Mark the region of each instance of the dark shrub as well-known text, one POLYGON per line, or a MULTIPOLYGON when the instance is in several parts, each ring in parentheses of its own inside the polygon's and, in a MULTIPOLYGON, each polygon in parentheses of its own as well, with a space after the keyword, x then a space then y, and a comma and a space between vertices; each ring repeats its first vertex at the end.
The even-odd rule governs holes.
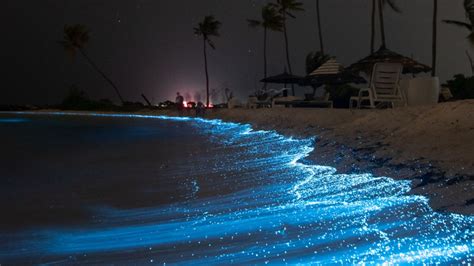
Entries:
POLYGON ((98 101, 91 100, 84 91, 81 90, 74 86, 72 86, 69 92, 63 101, 60 107, 61 109, 70 110, 82 110, 87 111, 104 110, 114 110, 116 107, 110 100, 106 99, 102 99, 98 101))
POLYGON ((332 100, 335 108, 349 108, 349 102, 351 97, 357 95, 359 91, 359 89, 347 84, 343 84, 345 85, 331 86, 327 86, 326 89, 330 94, 330 100, 332 100))
POLYGON ((72 86, 62 103, 61 106, 63 109, 76 110, 88 110, 92 108, 93 104, 85 92, 81 90, 74 86, 72 86))
POLYGON ((453 95, 454 99, 460 100, 465 99, 474 99, 474 76, 468 77, 466 77, 462 74, 456 74, 453 79, 447 81, 445 85, 443 86, 447 86, 450 90, 453 95))

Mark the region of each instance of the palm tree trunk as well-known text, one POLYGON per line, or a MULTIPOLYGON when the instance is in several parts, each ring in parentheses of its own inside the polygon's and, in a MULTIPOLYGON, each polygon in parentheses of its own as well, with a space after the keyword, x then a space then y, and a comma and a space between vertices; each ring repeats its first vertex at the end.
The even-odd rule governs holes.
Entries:
POLYGON ((372 0, 372 4, 371 21, 371 51, 370 49, 371 54, 374 53, 375 49, 375 29, 376 11, 376 6, 377 0, 372 0))
MULTIPOLYGON (((290 58, 289 51, 289 44, 287 30, 286 19, 286 15, 284 15, 283 18, 284 18, 283 29, 285 44, 286 56, 289 73, 292 74, 292 70, 290 58)), ((295 93, 294 84, 292 84, 292 95, 295 96, 295 93)))
POLYGON ((466 50, 466 54, 468 58, 470 65, 471 71, 471 75, 474 76, 474 65, 473 60, 471 56, 468 51, 469 50, 466 50))
POLYGON ((206 105, 208 108, 210 103, 209 86, 209 75, 208 70, 207 55, 207 51, 206 38, 203 38, 203 42, 204 46, 203 50, 205 67, 206 85, 206 105))
MULTIPOLYGON (((267 27, 264 27, 264 34, 263 47, 263 51, 264 69, 264 78, 267 78, 267 31, 268 31, 267 27)), ((267 82, 265 82, 263 88, 265 92, 267 89, 267 82)))
POLYGON ((384 19, 384 13, 382 0, 380 0, 378 1, 379 7, 378 5, 379 11, 380 24, 381 36, 382 48, 386 48, 386 38, 385 34, 384 19))
POLYGON ((432 76, 435 77, 436 75, 437 55, 437 27, 438 7, 438 0, 433 0, 433 5, 434 3, 433 10, 433 31, 432 50, 432 76))
POLYGON ((320 45, 320 50, 321 54, 324 54, 324 46, 322 30, 321 22, 320 11, 320 5, 319 0, 316 0, 316 6, 317 20, 318 30, 320 45))
POLYGON ((92 67, 109 83, 114 89, 122 104, 124 104, 124 100, 121 95, 117 87, 112 81, 111 79, 107 77, 105 73, 99 69, 99 68, 90 58, 85 52, 83 49, 78 49, 79 51, 92 67))

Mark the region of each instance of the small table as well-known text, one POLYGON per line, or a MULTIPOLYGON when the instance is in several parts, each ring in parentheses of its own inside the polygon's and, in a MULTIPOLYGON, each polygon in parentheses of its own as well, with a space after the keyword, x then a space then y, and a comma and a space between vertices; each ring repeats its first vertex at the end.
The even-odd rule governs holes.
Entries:
POLYGON ((439 100, 440 88, 440 83, 438 77, 415 77, 417 78, 405 79, 400 80, 400 88, 406 98, 408 106, 415 106, 432 105, 437 104, 439 100))

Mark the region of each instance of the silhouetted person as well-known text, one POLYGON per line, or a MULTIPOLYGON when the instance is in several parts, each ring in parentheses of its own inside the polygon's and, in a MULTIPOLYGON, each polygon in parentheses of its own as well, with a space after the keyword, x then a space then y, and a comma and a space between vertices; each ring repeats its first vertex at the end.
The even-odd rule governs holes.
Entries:
POLYGON ((177 94, 175 102, 177 109, 180 115, 181 115, 184 108, 184 98, 178 91, 177 94))
POLYGON ((202 102, 198 102, 196 106, 196 116, 203 116, 205 113, 205 106, 202 102))

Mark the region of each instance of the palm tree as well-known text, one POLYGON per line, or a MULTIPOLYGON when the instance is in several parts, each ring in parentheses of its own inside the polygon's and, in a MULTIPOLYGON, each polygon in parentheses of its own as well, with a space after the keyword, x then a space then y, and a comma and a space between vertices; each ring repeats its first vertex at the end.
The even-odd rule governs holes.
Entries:
MULTIPOLYGON (((298 2, 295 0, 277 0, 277 3, 271 3, 270 5, 275 7, 278 10, 282 17, 283 21, 283 29, 285 44, 286 58, 289 72, 293 75, 292 70, 289 51, 289 46, 287 26, 287 19, 288 17, 292 18, 296 18, 297 17, 290 12, 297 11, 305 11, 302 7, 304 3, 298 2)), ((292 94, 295 95, 295 91, 293 86, 292 89, 292 94)))
POLYGON ((385 34, 384 15, 384 7, 388 5, 392 10, 398 13, 402 13, 399 7, 395 4, 394 0, 372 0, 372 5, 371 28, 371 53, 373 53, 375 48, 375 33, 376 11, 378 6, 380 24, 380 28, 382 47, 386 49, 386 38, 385 34))
POLYGON ((371 20, 371 46, 370 50, 371 54, 374 53, 375 49, 375 30, 376 14, 377 0, 372 0, 371 20))
POLYGON ((124 101, 117 87, 107 75, 102 71, 99 68, 91 59, 87 54, 84 49, 90 38, 89 31, 85 25, 78 24, 71 26, 65 25, 64 30, 64 39, 58 42, 64 47, 66 52, 70 54, 73 59, 76 55, 78 51, 98 73, 113 87, 120 101, 124 104, 124 101))
POLYGON ((432 77, 435 77, 436 75, 437 54, 437 33, 438 5, 438 0, 433 0, 433 24, 432 43, 432 77))
POLYGON ((323 54, 324 54, 324 44, 322 30, 321 22, 320 7, 320 1, 318 0, 316 0, 316 8, 317 22, 318 32, 320 44, 320 53, 323 54))
POLYGON ((387 5, 394 11, 398 13, 402 12, 401 11, 396 5, 394 1, 395 0, 378 0, 379 2, 379 11, 380 27, 381 35, 382 47, 385 48, 386 48, 386 37, 385 33, 384 16, 384 7, 387 5))
POLYGON ((209 77, 207 57, 207 44, 215 51, 215 46, 210 37, 216 37, 220 36, 219 31, 222 24, 220 21, 216 20, 214 16, 210 15, 205 17, 203 21, 199 23, 197 27, 194 28, 194 33, 198 36, 202 37, 203 43, 204 65, 205 69, 206 81, 206 106, 210 107, 209 106, 210 102, 209 101, 210 94, 209 93, 209 77))
MULTIPOLYGON (((274 7, 270 5, 267 5, 263 7, 261 12, 262 20, 256 20, 248 19, 249 26, 253 28, 262 27, 264 31, 263 44, 263 49, 264 71, 264 78, 267 78, 267 36, 268 30, 276 31, 279 32, 283 31, 283 18, 274 7)), ((268 87, 266 82, 264 85, 264 91, 268 87)))

